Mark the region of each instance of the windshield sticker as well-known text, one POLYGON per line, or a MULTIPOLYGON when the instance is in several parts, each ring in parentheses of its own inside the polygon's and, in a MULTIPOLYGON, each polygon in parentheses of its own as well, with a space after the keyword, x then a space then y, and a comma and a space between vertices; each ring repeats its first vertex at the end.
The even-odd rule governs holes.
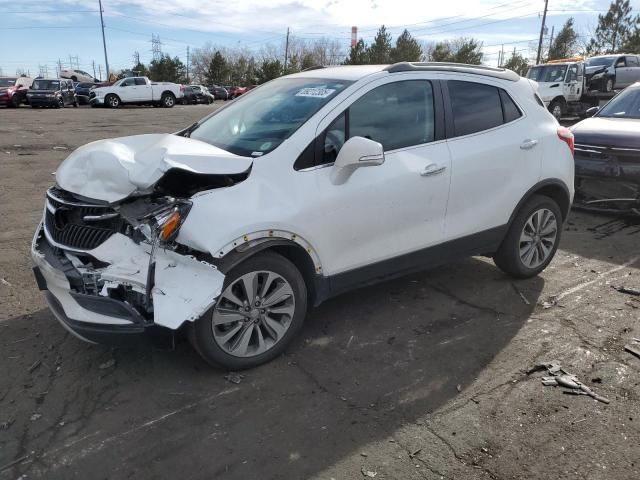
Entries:
POLYGON ((251 156, 256 157, 262 156, 265 153, 263 152, 255 151, 251 153, 251 156))
POLYGON ((335 89, 321 88, 315 88, 309 87, 311 88, 304 88, 297 92, 295 96, 300 97, 309 97, 322 98, 326 98, 332 94, 336 91, 335 89))

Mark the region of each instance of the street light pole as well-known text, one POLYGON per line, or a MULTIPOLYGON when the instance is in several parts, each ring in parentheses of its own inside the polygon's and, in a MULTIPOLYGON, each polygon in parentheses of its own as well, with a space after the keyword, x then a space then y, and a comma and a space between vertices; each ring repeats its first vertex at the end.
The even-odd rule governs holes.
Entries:
POLYGON ((548 6, 548 0, 545 0, 545 4, 540 33, 537 53, 536 64, 539 64, 540 62, 542 50, 542 45, 545 26, 548 6))
POLYGON ((102 33, 103 45, 105 61, 106 71, 106 79, 108 82, 109 78, 109 65, 108 63, 107 52, 105 34, 104 30, 103 11, 101 0, 97 0, 99 1, 100 17, 102 33))

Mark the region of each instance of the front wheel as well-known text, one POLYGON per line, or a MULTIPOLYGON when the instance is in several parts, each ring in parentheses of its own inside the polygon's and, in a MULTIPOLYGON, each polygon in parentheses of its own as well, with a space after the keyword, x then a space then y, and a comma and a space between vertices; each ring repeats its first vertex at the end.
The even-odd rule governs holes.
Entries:
POLYGON ((171 108, 174 106, 175 102, 175 98, 173 94, 169 93, 166 93, 162 95, 161 100, 161 104, 166 108, 171 108))
POLYGON ((553 115, 559 122, 563 114, 563 106, 562 102, 558 100, 553 100, 549 106, 549 110, 552 115, 553 115))
POLYGON ((608 93, 612 92, 613 90, 614 82, 613 78, 608 77, 603 83, 603 92, 608 93))
POLYGON ((301 273, 289 260, 275 253, 265 252, 250 258, 233 269, 226 276, 222 292, 213 308, 190 326, 190 340, 195 349, 208 363, 233 370, 251 368, 270 361, 282 352, 300 330, 306 314, 307 304, 307 290, 301 273))
POLYGON ((512 223, 500 247, 493 258, 497 266, 506 273, 517 278, 529 278, 535 276, 545 269, 554 257, 560 241, 562 229, 562 215, 558 204, 551 198, 539 195, 534 195, 522 206, 512 223))
POLYGON ((118 96, 112 94, 106 96, 104 103, 111 108, 118 108, 120 105, 120 100, 118 96))

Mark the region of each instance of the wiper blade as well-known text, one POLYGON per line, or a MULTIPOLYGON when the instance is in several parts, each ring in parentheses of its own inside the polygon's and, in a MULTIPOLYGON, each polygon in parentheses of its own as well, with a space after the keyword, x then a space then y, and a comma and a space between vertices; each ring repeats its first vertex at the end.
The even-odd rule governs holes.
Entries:
POLYGON ((181 135, 185 137, 190 137, 191 133, 196 130, 199 126, 199 122, 194 122, 194 123, 185 129, 180 132, 180 136, 181 135))

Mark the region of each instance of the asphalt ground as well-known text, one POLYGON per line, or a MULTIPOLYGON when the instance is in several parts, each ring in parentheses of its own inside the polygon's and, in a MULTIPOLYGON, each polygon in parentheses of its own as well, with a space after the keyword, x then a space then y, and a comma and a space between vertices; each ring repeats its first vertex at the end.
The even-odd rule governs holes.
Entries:
POLYGON ((640 360, 623 349, 640 335, 640 298, 615 291, 612 284, 640 288, 640 225, 629 220, 572 212, 564 231, 560 249, 550 267, 537 278, 516 282, 499 271, 489 259, 478 257, 342 295, 311 311, 301 335, 281 358, 237 376, 207 366, 184 341, 173 352, 115 349, 85 344, 66 332, 47 310, 30 271, 29 243, 42 212, 45 191, 57 166, 74 148, 97 139, 134 134, 177 131, 220 106, 177 106, 172 109, 151 108, 35 110, 28 108, 0 110, 0 330, 0 479, 125 479, 134 478, 235 479, 604 479, 640 479, 640 360), (560 388, 541 385, 543 373, 525 374, 534 364, 555 361, 611 402, 607 405, 585 396, 564 395, 560 388))

